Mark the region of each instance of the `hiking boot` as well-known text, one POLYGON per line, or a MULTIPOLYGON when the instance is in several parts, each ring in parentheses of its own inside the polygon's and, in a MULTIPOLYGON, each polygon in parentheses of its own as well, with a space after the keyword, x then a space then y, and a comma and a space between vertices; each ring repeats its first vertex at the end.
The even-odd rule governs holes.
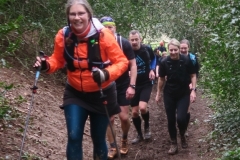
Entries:
POLYGON ((145 140, 147 140, 151 138, 151 133, 149 128, 145 129, 145 134, 144 132, 145 140))
POLYGON ((126 154, 127 154, 129 149, 128 146, 128 140, 126 139, 124 140, 122 140, 121 148, 120 149, 120 153, 125 155, 126 154))
POLYGON ((188 143, 187 145, 185 134, 183 135, 181 135, 181 145, 183 149, 184 147, 184 149, 188 147, 188 143))
POLYGON ((175 140, 171 141, 171 145, 169 150, 168 153, 168 154, 172 155, 177 154, 178 150, 178 147, 177 142, 178 141, 175 140))
POLYGON ((139 135, 133 140, 132 139, 132 144, 136 144, 142 141, 143 141, 143 136, 139 135))
POLYGON ((117 154, 117 149, 116 148, 112 148, 112 146, 109 150, 108 155, 108 159, 114 159, 114 158, 117 154))

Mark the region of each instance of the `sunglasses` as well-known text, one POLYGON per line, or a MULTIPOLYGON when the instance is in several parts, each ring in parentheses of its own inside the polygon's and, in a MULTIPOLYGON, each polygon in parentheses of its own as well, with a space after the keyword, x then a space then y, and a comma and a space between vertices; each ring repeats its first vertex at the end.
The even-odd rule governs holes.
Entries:
POLYGON ((110 17, 104 17, 100 19, 101 24, 102 23, 107 22, 114 22, 112 18, 110 17))

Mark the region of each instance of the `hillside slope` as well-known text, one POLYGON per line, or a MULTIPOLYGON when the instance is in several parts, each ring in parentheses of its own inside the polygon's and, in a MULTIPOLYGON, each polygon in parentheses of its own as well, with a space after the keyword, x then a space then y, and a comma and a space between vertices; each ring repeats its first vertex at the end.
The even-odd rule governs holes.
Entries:
MULTIPOLYGON (((25 155, 24 159, 59 160, 65 160, 65 151, 67 139, 64 115, 62 110, 58 108, 62 101, 62 96, 64 88, 64 85, 52 82, 52 76, 47 76, 42 74, 37 85, 39 88, 34 96, 33 103, 33 109, 30 118, 27 134, 24 145, 23 155, 25 155)), ((189 148, 187 149, 181 149, 179 144, 179 154, 170 157, 167 153, 170 144, 167 129, 167 124, 166 117, 163 105, 157 106, 154 100, 156 92, 156 83, 154 87, 149 104, 151 129, 153 137, 151 141, 142 142, 138 145, 130 145, 130 151, 126 156, 122 156, 122 159, 131 160, 200 160, 213 160, 214 154, 209 150, 209 146, 205 139, 207 135, 211 130, 211 126, 207 123, 210 115, 212 114, 206 103, 206 99, 202 99, 202 95, 198 91, 197 102, 192 104, 190 109, 192 114, 191 121, 188 132, 189 148)), ((22 73, 12 69, 4 69, 0 68, 0 82, 4 82, 6 84, 14 83, 14 88, 6 92, 4 96, 7 98, 11 105, 15 114, 19 113, 19 116, 12 120, 4 120, 0 121, 0 159, 18 159, 22 140, 25 121, 28 111, 31 106, 32 96, 32 92, 30 88, 33 86, 34 78, 34 72, 22 73)), ((84 133, 83 149, 84 151, 84 160, 92 160, 92 144, 89 129, 89 122, 87 122, 84 133)), ((120 142, 121 133, 118 118, 116 118, 117 138, 118 142, 120 142)), ((136 133, 132 123, 129 134, 129 140, 133 139, 136 133)))

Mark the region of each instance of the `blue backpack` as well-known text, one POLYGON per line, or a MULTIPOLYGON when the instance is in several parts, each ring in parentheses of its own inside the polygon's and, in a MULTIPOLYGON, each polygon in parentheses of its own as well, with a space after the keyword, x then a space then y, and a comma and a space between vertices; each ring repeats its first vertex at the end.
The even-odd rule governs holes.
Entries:
POLYGON ((190 53, 189 52, 189 56, 194 66, 195 66, 197 62, 196 57, 194 54, 190 53))
POLYGON ((197 78, 199 74, 199 68, 200 70, 199 64, 197 60, 197 58, 195 54, 191 53, 189 53, 189 57, 192 63, 196 68, 197 74, 197 78))

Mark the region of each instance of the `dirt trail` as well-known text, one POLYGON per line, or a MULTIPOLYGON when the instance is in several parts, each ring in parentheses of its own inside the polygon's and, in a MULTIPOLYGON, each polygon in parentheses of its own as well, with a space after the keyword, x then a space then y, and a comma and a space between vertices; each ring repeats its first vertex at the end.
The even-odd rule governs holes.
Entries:
MULTIPOLYGON (((189 149, 181 149, 180 144, 179 145, 179 154, 170 157, 167 153, 170 144, 167 129, 167 124, 166 117, 163 105, 157 106, 154 100, 156 92, 156 83, 154 87, 149 104, 150 116, 150 123, 152 134, 152 140, 135 145, 130 144, 130 148, 129 152, 126 156, 122 156, 122 159, 127 160, 201 160, 199 159, 210 160, 214 159, 214 154, 209 151, 209 145, 204 139, 211 130, 211 126, 207 122, 212 111, 207 107, 206 100, 201 97, 202 96, 199 91, 197 95, 197 102, 191 105, 191 109, 192 116, 188 131, 189 135, 188 139, 189 145, 189 149)), ((63 111, 58 106, 62 103, 62 94, 64 89, 64 85, 53 84, 50 77, 42 79, 43 75, 38 82, 38 93, 34 95, 34 108, 31 117, 24 148, 24 152, 26 157, 34 159, 49 160, 65 160, 65 151, 67 139, 66 134, 65 120, 63 115, 63 111)), ((15 88, 7 92, 5 96, 12 99, 11 103, 21 116, 11 121, 0 121, 0 159, 18 159, 22 138, 22 132, 24 125, 27 111, 30 107, 32 94, 30 89, 33 84, 34 76, 34 72, 24 73, 20 73, 13 70, 5 69, 0 69, 0 82, 6 82, 7 84, 14 83, 15 88), (15 100, 19 98, 20 94, 26 101, 17 105, 15 100)), ((89 129, 89 123, 88 121, 85 130, 83 145, 84 160, 92 160, 92 144, 89 129)), ((117 134, 117 140, 119 143, 121 134, 120 129, 120 124, 117 118, 116 122, 117 134)), ((136 133, 132 123, 129 134, 129 140, 133 139, 136 133)))

